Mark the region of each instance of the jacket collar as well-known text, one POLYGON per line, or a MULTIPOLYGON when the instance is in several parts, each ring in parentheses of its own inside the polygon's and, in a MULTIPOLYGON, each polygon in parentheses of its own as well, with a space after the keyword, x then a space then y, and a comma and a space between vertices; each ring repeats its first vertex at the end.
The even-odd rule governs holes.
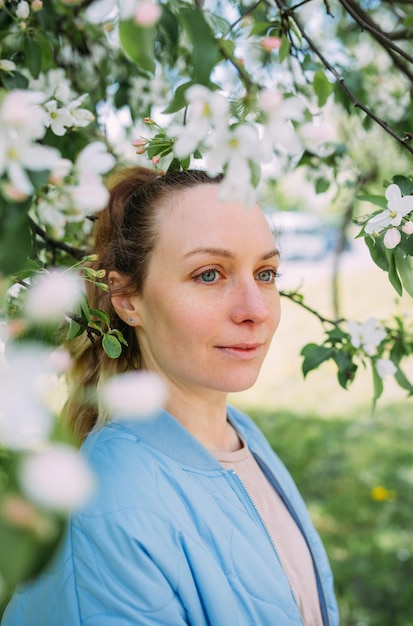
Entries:
MULTIPOLYGON (((134 420, 114 420, 108 424, 107 428, 119 430, 133 434, 139 441, 156 449, 177 462, 198 470, 222 471, 222 466, 214 457, 185 427, 165 409, 161 409, 155 416, 148 419, 134 420)), ((246 434, 238 422, 236 412, 232 407, 228 407, 228 417, 235 428, 245 440, 246 434)))

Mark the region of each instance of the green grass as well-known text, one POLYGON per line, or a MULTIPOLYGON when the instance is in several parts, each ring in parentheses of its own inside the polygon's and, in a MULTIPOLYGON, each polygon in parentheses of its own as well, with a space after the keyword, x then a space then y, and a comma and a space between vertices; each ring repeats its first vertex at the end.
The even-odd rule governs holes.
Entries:
POLYGON ((413 534, 412 516, 413 506, 413 455, 412 451, 413 429, 412 415, 397 404, 380 408, 373 420, 351 416, 327 420, 311 414, 304 418, 289 411, 270 412, 257 409, 251 414, 263 430, 274 448, 290 470, 309 508, 310 514, 325 544, 333 570, 341 616, 341 626, 412 626, 413 534))

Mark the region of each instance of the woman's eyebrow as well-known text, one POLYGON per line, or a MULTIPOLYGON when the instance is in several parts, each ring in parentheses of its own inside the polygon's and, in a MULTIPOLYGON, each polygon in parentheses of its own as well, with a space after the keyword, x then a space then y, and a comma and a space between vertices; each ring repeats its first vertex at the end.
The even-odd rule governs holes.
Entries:
POLYGON ((234 258, 234 254, 230 251, 226 249, 210 247, 202 247, 193 250, 185 254, 184 257, 185 258, 192 256, 196 254, 208 254, 216 256, 220 256, 226 258, 234 258))
MULTIPOLYGON (((184 258, 187 258, 197 254, 207 254, 215 256, 219 256, 225 258, 233 258, 235 257, 234 253, 229 250, 221 248, 209 247, 201 247, 190 251, 184 255, 184 258)), ((276 247, 263 255, 260 260, 268 260, 274 257, 279 257, 280 255, 279 251, 276 247)))

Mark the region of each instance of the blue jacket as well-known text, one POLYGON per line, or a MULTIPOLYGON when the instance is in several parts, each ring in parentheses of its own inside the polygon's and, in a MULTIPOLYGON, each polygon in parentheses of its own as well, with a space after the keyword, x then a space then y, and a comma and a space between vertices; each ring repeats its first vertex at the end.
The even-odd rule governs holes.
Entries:
MULTIPOLYGON (((86 508, 71 518, 65 543, 51 567, 34 582, 23 586, 14 596, 3 618, 2 626, 302 626, 301 616, 279 559, 252 501, 235 473, 224 469, 206 449, 165 410, 155 418, 143 421, 113 422, 89 436, 82 449, 100 479, 98 492, 86 508)), ((278 491, 303 532, 314 559, 323 618, 325 626, 337 626, 339 621, 330 568, 324 549, 291 477, 262 434, 250 418, 229 407, 228 417, 247 443, 269 480, 278 491)))

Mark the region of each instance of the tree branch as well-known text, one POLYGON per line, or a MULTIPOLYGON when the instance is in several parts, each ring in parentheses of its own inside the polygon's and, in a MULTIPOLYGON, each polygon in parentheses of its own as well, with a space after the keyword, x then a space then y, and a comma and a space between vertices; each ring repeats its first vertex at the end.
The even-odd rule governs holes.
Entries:
POLYGON ((29 222, 31 230, 37 235, 41 237, 45 242, 53 250, 61 250, 69 254, 74 258, 78 260, 82 260, 89 252, 85 250, 75 248, 65 242, 56 240, 47 234, 47 232, 38 225, 33 219, 29 217, 29 222))
POLYGON ((302 296, 303 295, 296 291, 284 291, 280 290, 280 296, 285 297, 289 299, 300 306, 307 311, 317 317, 319 321, 323 324, 328 324, 336 327, 345 320, 344 319, 332 320, 324 317, 317 311, 308 305, 304 303, 302 296))
POLYGON ((355 107, 360 109, 378 125, 384 129, 389 135, 408 150, 413 155, 413 147, 408 144, 408 137, 400 137, 384 120, 380 118, 368 107, 359 101, 352 92, 337 69, 330 63, 318 47, 306 32, 300 21, 295 15, 291 16, 289 9, 284 6, 283 0, 274 0, 283 15, 288 14, 294 21, 302 37, 307 43, 309 47, 336 79, 341 88, 346 94, 355 107))

